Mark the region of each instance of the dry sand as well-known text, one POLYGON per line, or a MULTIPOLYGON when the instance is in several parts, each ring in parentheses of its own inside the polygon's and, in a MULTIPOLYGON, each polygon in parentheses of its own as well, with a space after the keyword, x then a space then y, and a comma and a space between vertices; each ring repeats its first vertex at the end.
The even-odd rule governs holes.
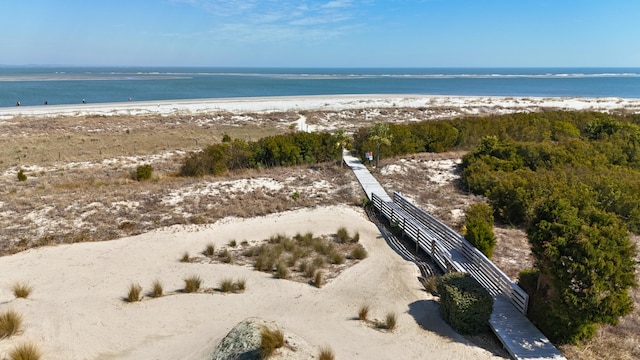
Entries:
POLYGON ((415 266, 405 261, 388 247, 378 230, 357 207, 337 206, 301 210, 245 220, 226 219, 212 225, 174 227, 120 240, 39 248, 0 258, 0 311, 13 309, 24 315, 25 325, 21 334, 0 341, 0 357, 15 345, 27 341, 36 342, 48 359, 202 359, 236 324, 250 316, 274 321, 314 346, 331 345, 338 359, 360 359, 421 358, 428 354, 431 359, 489 359, 494 355, 471 344, 443 323, 432 298, 422 290, 416 278, 419 273, 415 266), (334 233, 340 225, 359 232, 361 242, 369 252, 369 257, 347 270, 320 289, 302 283, 275 279, 268 274, 247 267, 221 264, 182 263, 177 260, 186 251, 196 255, 211 241, 220 249, 231 240, 259 241, 277 233, 292 235, 310 231, 317 235, 334 233), (247 287, 245 293, 224 295, 218 292, 192 294, 178 293, 155 299, 146 297, 140 303, 126 303, 123 299, 131 282, 139 282, 148 292, 154 279, 159 279, 168 293, 183 288, 183 278, 196 273, 203 279, 203 288, 216 288, 223 278, 246 279, 247 287), (397 330, 391 332, 381 331, 354 319, 363 303, 371 304, 370 317, 382 320, 388 311, 399 314, 397 330), (16 281, 28 281, 34 289, 29 299, 15 299, 9 287, 16 281))

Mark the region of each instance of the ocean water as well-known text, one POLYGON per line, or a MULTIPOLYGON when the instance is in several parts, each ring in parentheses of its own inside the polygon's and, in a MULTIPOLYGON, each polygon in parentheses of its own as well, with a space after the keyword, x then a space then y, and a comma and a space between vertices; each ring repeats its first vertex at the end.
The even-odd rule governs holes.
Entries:
POLYGON ((183 99, 307 95, 356 94, 409 94, 555 97, 611 97, 640 98, 640 68, 274 68, 203 68, 83 67, 18 67, 6 66, 0 68, 0 107, 16 106, 18 101, 24 106, 48 104, 72 104, 84 102, 91 103, 183 99))

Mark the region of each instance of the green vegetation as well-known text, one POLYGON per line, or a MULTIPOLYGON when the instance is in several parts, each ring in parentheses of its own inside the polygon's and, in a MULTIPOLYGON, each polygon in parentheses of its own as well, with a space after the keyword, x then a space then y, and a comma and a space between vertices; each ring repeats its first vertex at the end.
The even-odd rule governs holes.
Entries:
POLYGON ((479 204, 472 204, 467 211, 465 225, 466 230, 465 239, 468 241, 489 258, 492 256, 494 248, 496 244, 496 239, 493 231, 494 221, 492 208, 486 204, 483 203, 479 204))
POLYGON ((27 175, 25 174, 24 173, 22 169, 20 169, 17 174, 17 178, 19 182, 26 181, 27 179, 27 175))
POLYGON ((314 279, 314 284, 317 288, 321 288, 324 284, 324 276, 322 272, 323 271, 318 270, 315 272, 314 279))
POLYGON ((40 351, 34 344, 28 343, 23 344, 19 345, 12 349, 9 353, 9 360, 37 360, 41 359, 42 355, 40 351))
POLYGON ((284 334, 280 329, 272 330, 266 327, 262 328, 261 335, 260 354, 262 359, 267 359, 273 355, 277 349, 284 346, 284 334))
POLYGON ((282 166, 287 166, 319 163, 338 159, 340 150, 334 145, 340 141, 336 136, 328 133, 318 133, 295 132, 289 134, 266 137, 254 142, 248 142, 238 139, 209 146, 200 152, 193 152, 185 160, 180 170, 180 175, 184 176, 221 175, 230 170, 282 166))
POLYGON ((23 320, 22 316, 14 310, 8 310, 0 314, 0 339, 10 337, 15 334, 20 330, 22 326, 23 320))
POLYGON ((375 165, 377 169, 379 165, 381 145, 391 146, 393 136, 390 132, 388 123, 378 122, 368 129, 367 140, 373 143, 375 147, 376 151, 375 165))
POLYGON ((440 311, 443 318, 453 329, 462 334, 467 334, 472 335, 480 333, 487 328, 489 319, 493 310, 493 299, 486 289, 467 273, 463 273, 453 272, 440 277, 436 285, 438 293, 440 296, 440 311))
POLYGON ((135 171, 133 171, 131 175, 134 180, 139 181, 147 180, 151 178, 153 173, 153 168, 150 164, 146 164, 144 165, 137 166, 137 167, 135 171))
POLYGON ((28 283, 21 282, 17 282, 12 285, 12 290, 16 298, 26 298, 29 296, 33 289, 28 283))
POLYGON ((351 252, 350 257, 353 259, 361 260, 366 258, 368 255, 366 250, 361 244, 357 244, 353 250, 351 252))
POLYGON ((463 183, 469 191, 486 196, 500 221, 525 227, 535 260, 534 270, 524 273, 520 282, 531 297, 529 318, 555 343, 575 343, 594 336, 598 324, 616 324, 621 317, 631 312, 634 302, 627 291, 635 285, 635 248, 629 237, 629 231, 638 232, 640 228, 640 199, 637 195, 640 190, 640 129, 637 118, 626 118, 600 114, 582 114, 556 113, 559 119, 541 114, 527 116, 528 124, 542 128, 524 141, 508 136, 489 135, 479 140, 478 146, 463 159, 463 183))

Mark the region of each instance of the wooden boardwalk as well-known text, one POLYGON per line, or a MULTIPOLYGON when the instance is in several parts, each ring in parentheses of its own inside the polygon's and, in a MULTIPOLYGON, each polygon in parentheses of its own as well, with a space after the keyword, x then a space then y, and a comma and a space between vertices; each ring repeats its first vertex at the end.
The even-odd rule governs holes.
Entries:
POLYGON ((518 360, 549 359, 560 360, 565 358, 537 328, 525 316, 528 303, 528 295, 514 283, 487 258, 457 233, 397 193, 391 198, 363 164, 357 158, 345 154, 345 162, 354 172, 365 192, 376 208, 390 221, 398 225, 408 237, 414 241, 446 272, 456 271, 467 272, 482 284, 494 298, 494 308, 489 322, 492 329, 513 358, 518 360))

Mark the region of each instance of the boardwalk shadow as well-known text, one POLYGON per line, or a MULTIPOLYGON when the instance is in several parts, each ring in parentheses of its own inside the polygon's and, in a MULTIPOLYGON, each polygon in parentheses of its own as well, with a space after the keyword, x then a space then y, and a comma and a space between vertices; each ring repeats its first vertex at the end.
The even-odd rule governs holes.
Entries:
POLYGON ((409 309, 408 314, 412 316, 418 325, 423 329, 437 334, 450 341, 466 344, 470 346, 478 346, 490 352, 494 355, 502 358, 509 359, 509 354, 503 348, 495 336, 489 330, 486 334, 468 337, 460 335, 449 326, 442 318, 439 311, 439 305, 435 300, 429 299, 415 301, 409 304, 409 309))

